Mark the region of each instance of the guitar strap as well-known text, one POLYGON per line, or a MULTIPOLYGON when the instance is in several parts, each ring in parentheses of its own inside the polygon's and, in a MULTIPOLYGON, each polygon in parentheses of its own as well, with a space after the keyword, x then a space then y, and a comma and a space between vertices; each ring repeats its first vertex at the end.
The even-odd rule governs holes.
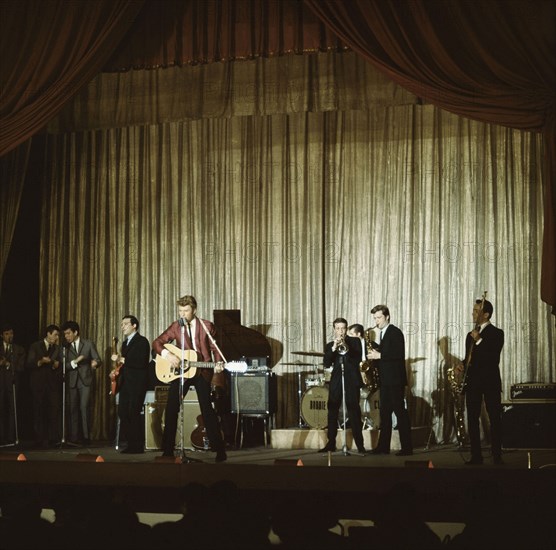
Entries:
POLYGON ((225 363, 227 363, 228 362, 225 357, 221 350, 208 330, 202 319, 200 317, 196 317, 199 321, 202 327, 212 343, 218 351, 222 358, 225 363))

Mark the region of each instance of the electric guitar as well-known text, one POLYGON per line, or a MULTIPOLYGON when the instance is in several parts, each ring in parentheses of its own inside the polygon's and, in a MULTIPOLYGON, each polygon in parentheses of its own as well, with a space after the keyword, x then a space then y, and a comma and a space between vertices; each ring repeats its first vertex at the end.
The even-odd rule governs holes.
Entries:
MULTIPOLYGON (((169 383, 176 379, 181 377, 181 365, 174 367, 167 358, 157 355, 155 362, 155 372, 158 379, 164 383, 169 383)), ((197 361, 197 354, 195 350, 183 350, 183 357, 184 361, 183 378, 188 379, 194 377, 198 368, 205 369, 214 369, 218 362, 203 362, 197 361)), ((223 364, 223 367, 230 372, 245 372, 247 369, 247 363, 243 361, 234 361, 223 364)), ((182 356, 182 349, 172 344, 165 344, 164 347, 181 360, 182 356)))
MULTIPOLYGON (((120 374, 120 370, 124 364, 117 362, 113 362, 113 368, 109 375, 111 382, 111 388, 110 395, 115 396, 118 391, 118 378, 120 374)), ((118 338, 113 336, 112 345, 112 355, 117 354, 117 348, 118 338)))

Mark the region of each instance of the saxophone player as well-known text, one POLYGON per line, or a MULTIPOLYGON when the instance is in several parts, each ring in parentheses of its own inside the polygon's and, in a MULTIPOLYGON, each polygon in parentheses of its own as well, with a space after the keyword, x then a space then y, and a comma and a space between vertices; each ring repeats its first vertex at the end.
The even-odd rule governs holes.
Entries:
POLYGON ((376 454, 389 454, 390 450, 392 427, 392 412, 396 415, 401 446, 401 450, 395 454, 399 456, 413 455, 413 449, 409 416, 404 399, 404 393, 407 382, 407 376, 405 368, 405 340, 402 331, 397 327, 390 323, 390 315, 389 308, 385 305, 377 305, 371 311, 376 327, 380 334, 379 349, 372 349, 366 357, 377 362, 380 381, 380 410, 381 426, 378 445, 371 453, 376 454))
POLYGON ((324 368, 333 367, 329 388, 327 427, 328 442, 319 452, 336 451, 336 439, 338 428, 338 418, 343 396, 342 381, 342 364, 344 372, 345 398, 353 436, 356 445, 359 452, 365 455, 366 451, 363 443, 361 412, 359 401, 360 397, 360 389, 363 385, 359 369, 363 350, 361 340, 347 335, 347 321, 343 318, 338 318, 333 322, 334 334, 334 340, 327 343, 325 348, 324 363, 324 368))

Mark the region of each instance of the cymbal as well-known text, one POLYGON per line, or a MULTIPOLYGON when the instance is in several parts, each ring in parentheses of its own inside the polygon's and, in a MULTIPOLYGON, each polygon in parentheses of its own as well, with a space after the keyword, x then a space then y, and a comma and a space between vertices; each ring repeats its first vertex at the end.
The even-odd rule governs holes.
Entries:
POLYGON ((292 354, 305 356, 324 357, 324 353, 316 351, 293 351, 292 354))

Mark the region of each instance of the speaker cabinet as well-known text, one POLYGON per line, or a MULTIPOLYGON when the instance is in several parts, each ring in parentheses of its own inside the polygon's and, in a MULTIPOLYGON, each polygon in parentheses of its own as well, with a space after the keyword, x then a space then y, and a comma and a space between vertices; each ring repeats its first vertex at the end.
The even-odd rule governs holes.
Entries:
MULTIPOLYGON (((165 412, 166 408, 168 391, 169 386, 160 386, 155 389, 154 395, 154 401, 145 403, 145 448, 148 450, 159 450, 162 446, 162 437, 164 429, 165 412)), ((184 431, 183 444, 184 448, 192 448, 191 434, 197 426, 197 417, 201 414, 195 389, 192 385, 184 398, 183 404, 184 412, 184 431)), ((176 435, 176 446, 179 447, 180 424, 180 419, 178 416, 178 429, 176 435)))
POLYGON ((543 449, 556 449, 556 401, 546 402, 531 402, 513 401, 503 403, 502 424, 502 442, 504 448, 543 449))
POLYGON ((274 414, 276 409, 276 378, 274 374, 270 372, 248 372, 244 373, 232 373, 231 378, 231 412, 234 414, 274 414))

